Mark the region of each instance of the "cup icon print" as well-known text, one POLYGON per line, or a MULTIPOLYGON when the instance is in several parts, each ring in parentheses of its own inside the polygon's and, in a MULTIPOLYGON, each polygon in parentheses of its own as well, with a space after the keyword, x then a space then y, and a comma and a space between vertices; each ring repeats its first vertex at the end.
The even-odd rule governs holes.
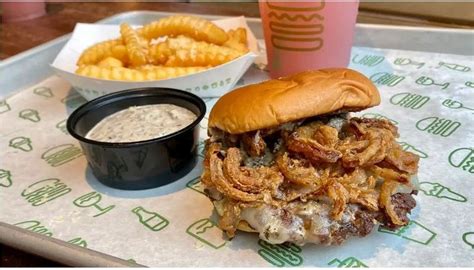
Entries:
POLYGON ((451 63, 439 62, 437 67, 435 68, 445 68, 450 69, 455 71, 464 72, 468 72, 472 69, 471 68, 467 66, 461 65, 455 63, 451 63))
POLYGON ((421 131, 425 131, 432 134, 437 135, 444 137, 447 137, 453 134, 461 125, 459 122, 433 116, 434 117, 429 117, 419 120, 416 124, 416 128, 421 131))
POLYGON ((356 258, 354 257, 348 257, 343 260, 336 258, 332 260, 328 263, 329 266, 334 265, 339 268, 367 268, 368 266, 356 258))
POLYGON ((402 65, 400 66, 413 65, 417 67, 417 69, 418 69, 424 66, 425 63, 421 62, 413 61, 412 59, 408 58, 396 58, 394 62, 395 65, 402 65))
POLYGON ((467 232, 462 235, 462 240, 469 246, 473 249, 474 249, 474 232, 467 232))
POLYGON ((385 58, 384 56, 378 55, 366 55, 360 56, 357 54, 355 54, 352 58, 352 62, 355 64, 363 65, 365 66, 372 67, 377 65, 383 62, 385 58))
POLYGON ((460 194, 451 190, 451 189, 438 183, 434 182, 420 182, 419 184, 419 188, 426 196, 430 196, 442 199, 446 199, 459 202, 466 202, 467 198, 460 194))
POLYGON ((52 92, 51 88, 47 87, 38 87, 34 89, 33 88, 33 93, 37 95, 42 96, 48 98, 50 98, 54 96, 53 92, 52 92))
POLYGON ((386 72, 377 72, 370 76, 371 81, 376 84, 392 87, 397 85, 406 78, 404 76, 393 74, 386 72))
POLYGON ((390 98, 390 103, 396 105, 398 105, 402 107, 413 109, 415 110, 420 108, 426 104, 430 99, 429 97, 416 94, 414 94, 407 92, 402 92, 404 93, 400 93, 396 94, 390 98))
POLYGON ((398 122, 385 116, 378 113, 366 113, 362 115, 363 117, 367 118, 380 119, 384 119, 390 121, 392 124, 397 125, 398 123, 398 122))
POLYGON ((290 2, 286 2, 282 5, 277 2, 265 2, 269 10, 268 17, 270 21, 269 25, 271 33, 271 42, 274 47, 282 50, 297 51, 315 51, 320 49, 324 46, 324 41, 320 36, 324 31, 324 17, 318 13, 325 7, 325 0, 309 2, 308 6, 301 7, 297 4, 292 7, 290 2))
POLYGON ((197 221, 192 224, 187 228, 186 233, 190 235, 198 240, 203 243, 215 249, 219 249, 226 245, 226 241, 223 235, 223 231, 219 228, 210 219, 206 218, 197 221))
POLYGON ((13 182, 11 178, 11 172, 7 170, 1 169, 0 170, 0 187, 4 187, 6 188, 11 186, 13 182))
POLYGON ((441 86, 441 89, 446 89, 450 84, 449 82, 443 83, 441 84, 437 83, 431 78, 427 76, 421 76, 414 82, 420 85, 428 86, 432 85, 441 86))
POLYGON ((40 234, 51 237, 53 234, 49 229, 42 225, 41 224, 39 221, 35 220, 27 220, 29 221, 25 221, 13 224, 14 225, 21 228, 40 234))
POLYGON ((35 123, 40 121, 41 119, 37 110, 31 109, 26 109, 19 112, 19 117, 23 119, 28 120, 35 123))
POLYGON ((206 193, 204 191, 204 187, 201 183, 200 179, 202 179, 199 177, 197 177, 193 179, 186 184, 187 187, 202 194, 206 195, 206 193))
POLYGON ((18 136, 20 137, 16 137, 10 140, 9 145, 11 147, 25 152, 29 152, 33 150, 31 139, 27 138, 28 137, 18 136))
POLYGON ((419 223, 415 221, 411 220, 407 225, 395 231, 388 230, 380 226, 377 230, 382 233, 392 234, 407 240, 420 244, 425 245, 429 245, 437 235, 436 233, 419 223))
POLYGON ((429 155, 422 151, 410 144, 405 142, 399 142, 397 143, 401 146, 402 150, 407 151, 413 153, 417 155, 421 158, 427 158, 428 156, 429 155))
POLYGON ((268 243, 262 240, 258 240, 258 245, 262 248, 258 250, 258 254, 264 259, 268 262, 278 267, 300 266, 303 262, 303 258, 298 254, 302 251, 300 247, 290 243, 287 243, 276 245, 268 243))
POLYGON ((6 100, 0 100, 0 114, 10 111, 11 109, 10 105, 8 104, 6 100))
POLYGON ((465 147, 467 148, 460 148, 456 149, 449 154, 448 159, 450 165, 456 168, 459 168, 463 170, 472 174, 474 173, 474 148, 469 148, 465 147))
POLYGON ((71 191, 72 189, 67 186, 67 185, 56 178, 51 178, 47 179, 41 180, 32 184, 22 191, 21 196, 25 198, 25 200, 33 206, 39 206, 53 200, 65 195, 71 191))
POLYGON ((92 217, 97 217, 102 215, 108 212, 113 209, 116 205, 111 205, 104 208, 98 205, 98 204, 102 199, 102 195, 96 192, 92 192, 85 194, 74 200, 73 203, 75 206, 83 208, 92 207, 96 208, 96 209, 100 212, 92 217))
POLYGON ((139 220, 139 222, 147 228, 152 231, 157 232, 163 229, 168 226, 169 222, 169 221, 162 216, 157 213, 146 210, 143 207, 139 206, 131 210, 133 213, 138 216, 139 220))
POLYGON ((55 167, 62 165, 83 155, 81 149, 76 146, 72 144, 65 144, 53 147, 42 154, 41 159, 45 160, 50 166, 55 167))

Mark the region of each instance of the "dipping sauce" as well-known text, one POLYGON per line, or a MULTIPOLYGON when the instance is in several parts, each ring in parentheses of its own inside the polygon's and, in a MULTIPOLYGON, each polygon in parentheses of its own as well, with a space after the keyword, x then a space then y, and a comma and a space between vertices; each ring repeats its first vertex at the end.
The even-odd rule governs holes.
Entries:
POLYGON ((104 142, 134 142, 152 139, 162 137, 182 129, 191 124, 198 117, 192 112, 185 108, 170 104, 152 104, 154 105, 133 106, 108 116, 95 125, 86 135, 87 139, 104 142))

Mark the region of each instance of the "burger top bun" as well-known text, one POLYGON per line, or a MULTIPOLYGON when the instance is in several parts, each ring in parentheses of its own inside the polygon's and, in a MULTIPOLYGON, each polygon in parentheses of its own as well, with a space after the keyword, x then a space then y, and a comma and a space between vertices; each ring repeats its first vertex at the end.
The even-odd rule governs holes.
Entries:
POLYGON ((240 88, 226 94, 219 99, 211 111, 209 118, 209 129, 216 128, 231 134, 238 134, 250 131, 272 127, 285 123, 305 118, 334 112, 355 111, 378 105, 380 101, 380 94, 372 82, 362 74, 354 70, 342 68, 335 68, 312 71, 308 71, 281 78, 247 86, 240 88))

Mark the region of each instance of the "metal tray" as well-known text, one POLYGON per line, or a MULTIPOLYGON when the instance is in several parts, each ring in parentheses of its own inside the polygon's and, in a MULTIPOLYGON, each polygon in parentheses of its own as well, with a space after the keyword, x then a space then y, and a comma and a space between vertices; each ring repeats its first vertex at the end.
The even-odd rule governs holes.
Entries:
MULTIPOLYGON (((474 48, 472 44, 474 40, 474 30, 391 26, 366 24, 356 24, 355 46, 409 50, 455 54, 470 56, 474 56, 474 48)), ((122 267, 141 266, 103 253, 80 247, 49 237, 38 234, 4 223, 0 222, 0 243, 44 257, 67 265, 78 266, 117 266, 122 267)), ((0 74, 8 74, 8 76, 0 76, 0 98, 7 97, 52 75, 52 70, 47 68, 70 37, 70 35, 66 35, 14 56, 0 62, 0 74)), ((104 24, 116 24, 122 22, 127 22, 131 24, 143 24, 174 13, 143 11, 132 11, 118 14, 97 22, 104 24)), ((257 18, 247 18, 248 25, 259 39, 263 38, 261 20, 257 18)), ((224 18, 223 16, 201 15, 203 17, 211 20, 224 18)))

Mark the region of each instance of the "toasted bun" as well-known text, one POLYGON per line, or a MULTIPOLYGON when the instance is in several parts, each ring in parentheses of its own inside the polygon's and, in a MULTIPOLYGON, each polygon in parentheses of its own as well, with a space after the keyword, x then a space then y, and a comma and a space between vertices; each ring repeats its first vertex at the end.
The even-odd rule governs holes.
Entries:
POLYGON ((305 118, 339 111, 357 111, 380 104, 380 94, 372 82, 362 74, 350 69, 338 68, 304 72, 281 78, 243 87, 228 93, 221 97, 210 112, 208 125, 210 129, 217 128, 231 134, 237 134, 270 127, 305 118))

